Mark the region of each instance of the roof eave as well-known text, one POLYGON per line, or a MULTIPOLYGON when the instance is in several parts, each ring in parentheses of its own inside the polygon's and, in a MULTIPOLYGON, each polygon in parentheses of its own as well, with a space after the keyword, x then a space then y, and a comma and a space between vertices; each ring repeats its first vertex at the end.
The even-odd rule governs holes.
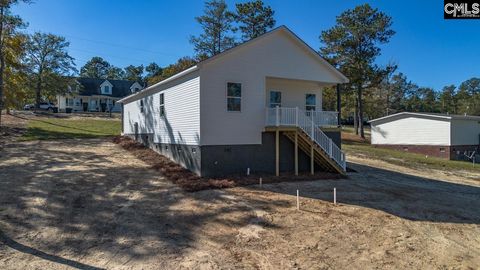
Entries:
POLYGON ((398 113, 382 117, 368 121, 369 124, 380 121, 397 116, 407 115, 414 116, 426 116, 440 119, 444 119, 449 120, 453 119, 452 116, 435 115, 431 114, 422 113, 406 112, 400 112, 402 113, 398 113))
POLYGON ((198 65, 196 65, 176 74, 168 78, 150 86, 138 92, 121 99, 121 100, 117 101, 117 103, 127 103, 133 101, 146 95, 152 91, 157 87, 164 84, 189 74, 199 69, 198 65))

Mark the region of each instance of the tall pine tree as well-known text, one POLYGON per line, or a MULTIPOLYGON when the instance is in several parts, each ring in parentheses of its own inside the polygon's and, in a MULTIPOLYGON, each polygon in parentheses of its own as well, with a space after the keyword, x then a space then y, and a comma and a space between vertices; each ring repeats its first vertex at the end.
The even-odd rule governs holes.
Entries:
POLYGON ((234 18, 234 14, 228 11, 227 6, 224 0, 213 0, 205 2, 205 6, 204 15, 195 18, 202 28, 203 33, 198 36, 191 36, 190 41, 193 45, 198 59, 202 59, 216 55, 234 46, 235 44, 235 40, 233 35, 234 29, 233 24, 234 18))
POLYGON ((238 27, 241 32, 243 41, 247 41, 251 39, 255 38, 263 34, 275 26, 274 12, 270 6, 265 6, 262 0, 256 0, 256 1, 241 3, 236 4, 236 9, 235 20, 239 25, 238 27))
POLYGON ((381 50, 378 45, 388 42, 395 32, 391 28, 392 22, 391 17, 367 4, 363 4, 350 10, 346 10, 336 18, 336 25, 330 29, 322 32, 320 38, 323 46, 320 50, 321 54, 341 70, 350 80, 350 88, 354 89, 356 93, 356 105, 358 113, 355 118, 359 120, 360 136, 365 139, 363 124, 363 90, 370 87, 376 82, 381 83, 381 74, 388 74, 390 68, 384 71, 375 64, 376 57, 380 55, 381 50))

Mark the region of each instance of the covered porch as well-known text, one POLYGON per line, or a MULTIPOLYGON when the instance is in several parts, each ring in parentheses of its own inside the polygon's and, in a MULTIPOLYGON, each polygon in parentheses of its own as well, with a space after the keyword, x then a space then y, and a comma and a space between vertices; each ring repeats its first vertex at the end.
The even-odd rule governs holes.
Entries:
MULTIPOLYGON (((315 125, 323 127, 340 127, 339 115, 340 111, 339 93, 337 88, 337 111, 323 111, 323 93, 325 88, 333 86, 336 84, 326 82, 270 77, 266 77, 266 81, 265 96, 266 96, 265 105, 268 108, 273 109, 277 107, 288 109, 298 109, 295 112, 302 111, 307 116, 312 119, 315 125)), ((292 110, 280 110, 281 113, 293 112, 292 110)), ((273 119, 267 115, 267 121, 273 119)), ((284 115, 283 118, 288 117, 288 115, 284 115)))
POLYGON ((74 112, 120 112, 121 108, 120 104, 116 104, 119 98, 109 96, 101 95, 93 95, 91 96, 59 96, 57 102, 60 111, 67 111, 65 110, 70 109, 74 112))
POLYGON ((294 158, 295 174, 299 173, 298 155, 299 149, 307 154, 310 158, 310 171, 313 175, 315 171, 315 164, 328 171, 346 174, 346 158, 344 153, 341 149, 340 126, 340 89, 337 84, 332 83, 267 77, 266 82, 266 87, 265 132, 274 132, 275 136, 275 151, 276 175, 280 174, 280 136, 285 136, 291 140, 294 144, 294 158), (323 88, 332 86, 336 86, 337 96, 337 111, 323 111, 323 88), (338 142, 332 140, 332 137, 338 137, 338 142), (332 136, 333 133, 339 136, 332 136))

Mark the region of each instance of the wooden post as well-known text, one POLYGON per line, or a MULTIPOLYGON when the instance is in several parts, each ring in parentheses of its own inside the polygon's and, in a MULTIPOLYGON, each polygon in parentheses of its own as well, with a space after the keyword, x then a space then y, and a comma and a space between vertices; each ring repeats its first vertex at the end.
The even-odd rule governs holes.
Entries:
POLYGON ((280 159, 279 146, 279 131, 277 127, 276 133, 275 146, 276 150, 275 154, 276 164, 276 176, 279 176, 279 170, 280 172, 279 163, 280 159))
POLYGON ((295 131, 295 147, 294 152, 295 158, 294 156, 295 162, 295 175, 298 176, 298 131, 295 131))
POLYGON ((311 167, 311 175, 314 175, 314 146, 312 141, 311 146, 311 165, 310 163, 311 167))

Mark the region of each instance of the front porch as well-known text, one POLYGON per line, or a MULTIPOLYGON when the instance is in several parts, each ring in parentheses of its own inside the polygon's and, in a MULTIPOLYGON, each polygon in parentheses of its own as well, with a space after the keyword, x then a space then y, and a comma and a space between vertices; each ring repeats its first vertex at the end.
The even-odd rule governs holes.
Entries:
POLYGON ((120 104, 115 103, 120 99, 114 97, 102 95, 93 95, 91 96, 61 96, 57 97, 57 103, 60 111, 65 111, 70 108, 72 112, 120 112, 121 108, 120 104))
POLYGON ((334 171, 342 174, 346 174, 346 157, 340 146, 333 142, 332 138, 326 135, 325 130, 334 127, 338 127, 338 113, 334 112, 321 112, 304 111, 298 108, 284 108, 278 106, 274 108, 266 108, 266 115, 265 132, 275 132, 276 175, 278 176, 280 172, 280 135, 284 135, 294 142, 294 152, 295 174, 298 175, 298 148, 310 156, 310 164, 311 174, 314 174, 316 164, 328 171, 334 171))

